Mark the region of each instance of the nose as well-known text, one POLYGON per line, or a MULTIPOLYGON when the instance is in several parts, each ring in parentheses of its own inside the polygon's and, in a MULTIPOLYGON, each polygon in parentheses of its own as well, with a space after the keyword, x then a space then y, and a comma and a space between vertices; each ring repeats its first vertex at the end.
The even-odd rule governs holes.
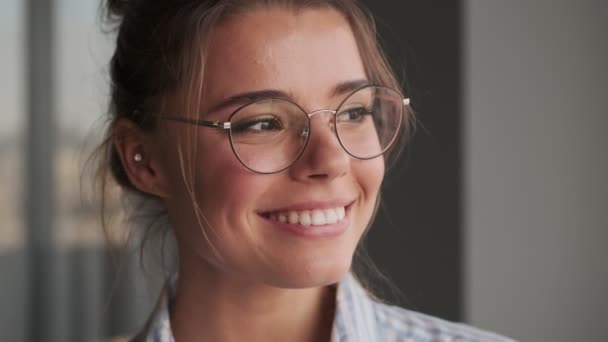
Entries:
POLYGON ((318 180, 330 180, 342 176, 347 173, 350 167, 350 157, 342 147, 335 133, 334 124, 334 111, 330 110, 320 110, 308 114, 310 118, 310 128, 307 146, 298 160, 290 167, 289 171, 293 177, 301 181, 318 180))

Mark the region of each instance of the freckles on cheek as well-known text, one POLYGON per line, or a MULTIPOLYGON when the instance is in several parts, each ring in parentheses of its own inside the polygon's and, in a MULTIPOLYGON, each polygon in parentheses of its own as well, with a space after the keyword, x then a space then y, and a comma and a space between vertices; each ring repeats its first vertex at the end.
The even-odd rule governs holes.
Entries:
POLYGON ((252 179, 257 176, 248 170, 233 156, 231 151, 222 154, 221 158, 205 159, 201 158, 198 169, 197 182, 201 185, 197 187, 199 199, 203 202, 203 210, 207 210, 213 213, 224 213, 228 216, 222 219, 234 219, 242 208, 249 206, 255 196, 255 187, 252 179))

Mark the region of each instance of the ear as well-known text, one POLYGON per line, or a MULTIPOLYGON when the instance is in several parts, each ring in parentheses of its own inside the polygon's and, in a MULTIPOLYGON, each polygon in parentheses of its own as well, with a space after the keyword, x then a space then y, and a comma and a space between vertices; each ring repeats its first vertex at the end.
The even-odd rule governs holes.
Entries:
POLYGON ((158 155, 159 150, 153 146, 147 134, 138 126, 130 120, 125 118, 121 118, 116 120, 112 127, 113 137, 112 136, 114 146, 121 160, 125 172, 133 186, 142 192, 154 195, 160 198, 168 198, 170 194, 167 173, 163 168, 162 158, 158 155))

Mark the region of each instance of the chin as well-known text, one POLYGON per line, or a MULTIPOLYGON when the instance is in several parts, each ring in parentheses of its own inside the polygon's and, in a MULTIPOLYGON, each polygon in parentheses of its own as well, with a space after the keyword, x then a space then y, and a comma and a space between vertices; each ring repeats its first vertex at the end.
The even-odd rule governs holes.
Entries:
POLYGON ((315 260, 309 260, 292 264, 288 268, 284 269, 277 273, 275 269, 267 284, 275 287, 286 288, 299 289, 319 287, 330 285, 339 282, 350 270, 352 262, 352 254, 347 256, 328 258, 318 258, 315 260))

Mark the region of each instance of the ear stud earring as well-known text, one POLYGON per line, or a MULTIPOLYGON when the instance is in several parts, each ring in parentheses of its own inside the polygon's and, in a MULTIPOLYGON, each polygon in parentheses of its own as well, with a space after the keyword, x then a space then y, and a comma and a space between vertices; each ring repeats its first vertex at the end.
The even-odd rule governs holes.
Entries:
POLYGON ((143 159, 142 155, 140 153, 136 153, 138 154, 135 154, 133 158, 135 162, 141 162, 143 159))

